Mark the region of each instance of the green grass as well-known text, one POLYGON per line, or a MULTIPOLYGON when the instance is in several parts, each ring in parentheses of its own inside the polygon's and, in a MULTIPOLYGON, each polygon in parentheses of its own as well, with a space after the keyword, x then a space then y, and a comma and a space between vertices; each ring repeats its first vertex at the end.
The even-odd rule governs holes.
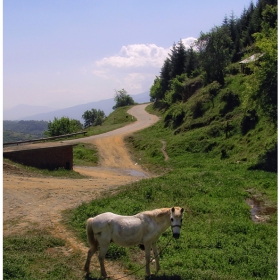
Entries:
MULTIPOLYGON (((156 178, 141 181, 124 187, 114 196, 106 195, 101 199, 82 205, 70 213, 70 223, 82 240, 86 243, 86 235, 83 225, 87 218, 108 211, 124 215, 132 215, 144 210, 177 205, 186 209, 181 238, 171 243, 164 251, 160 260, 162 269, 156 277, 160 279, 174 278, 187 279, 277 279, 277 173, 251 169, 259 161, 259 156, 275 142, 276 137, 275 128, 262 115, 256 127, 245 135, 241 135, 240 124, 244 110, 238 106, 223 116, 224 103, 219 102, 220 95, 214 101, 215 107, 204 105, 208 108, 200 118, 192 118, 191 105, 204 96, 197 94, 185 104, 186 115, 183 123, 176 128, 164 127, 163 119, 152 127, 136 133, 126 139, 135 158, 141 158, 141 166, 160 175, 156 178), (265 222, 255 223, 251 218, 250 207, 245 200, 252 197, 257 198, 262 204, 271 208, 270 219, 265 222), (160 140, 165 140, 167 144, 166 150, 170 160, 165 161, 161 149, 162 145, 160 140), (226 133, 225 127, 228 121, 230 128, 226 133)), ((144 259, 137 247, 117 249, 114 244, 109 250, 108 256, 120 259, 131 272, 142 266, 144 259)), ((159 247, 163 248, 171 236, 170 229, 159 239, 159 247)), ((227 81, 232 90, 242 90, 242 86, 236 82, 236 76, 227 81)), ((140 278, 145 274, 143 269, 136 273, 140 278)), ((163 112, 157 112, 161 117, 163 112)), ((147 109, 152 112, 151 106, 147 109)))
MULTIPOLYGON (((110 211, 124 215, 132 215, 144 210, 178 205, 186 209, 181 236, 179 240, 172 242, 164 252, 160 260, 162 268, 158 276, 179 276, 183 279, 275 279, 277 274, 277 218, 276 213, 272 214, 270 221, 263 224, 256 224, 251 219, 250 208, 245 202, 253 189, 264 197, 272 206, 276 207, 277 196, 276 195, 277 183, 275 174, 259 171, 249 171, 240 164, 219 164, 198 155, 188 154, 184 157, 185 166, 176 167, 173 171, 161 177, 149 180, 144 180, 123 188, 117 195, 106 197, 81 206, 72 212, 71 225, 75 227, 80 237, 86 242, 86 237, 83 225, 87 218, 106 211, 110 211)), ((135 262, 135 257, 138 253, 135 247, 120 253, 120 258, 128 268, 135 269, 141 266, 139 262, 135 262)), ((163 247, 169 240, 172 233, 168 230, 159 240, 159 247, 163 247)), ((143 269, 138 275, 143 275, 143 269)), ((111 250, 116 251, 115 246, 111 250)))
POLYGON ((8 159, 3 159, 3 163, 6 164, 14 166, 18 171, 26 175, 49 177, 65 178, 80 179, 84 178, 86 177, 73 170, 67 170, 64 168, 60 168, 52 170, 36 168, 37 167, 28 166, 18 163, 12 161, 8 159))
POLYGON ((82 278, 82 274, 77 264, 80 257, 77 252, 71 252, 71 254, 65 254, 63 249, 66 243, 61 239, 53 237, 48 232, 44 231, 44 232, 33 229, 35 230, 22 234, 4 237, 3 248, 3 279, 21 279, 31 280, 44 279, 49 280, 80 279, 82 278))
POLYGON ((87 143, 79 143, 79 144, 73 147, 73 164, 77 166, 96 166, 98 162, 98 152, 95 146, 91 144, 87 143))
MULTIPOLYGON (((136 133, 126 139, 134 157, 140 160, 141 166, 159 175, 157 178, 143 180, 123 187, 113 196, 109 193, 100 199, 85 203, 65 214, 67 225, 72 228, 86 245, 86 235, 84 225, 87 218, 109 210, 122 215, 132 215, 144 210, 178 205, 186 209, 180 240, 173 240, 160 257, 161 269, 155 278, 162 279, 243 279, 277 279, 277 173, 251 169, 259 160, 260 156, 277 141, 276 128, 261 115, 256 127, 245 135, 241 133, 240 125, 244 111, 241 105, 225 112, 225 103, 220 101, 221 95, 214 97, 214 107, 206 101, 204 96, 198 92, 187 102, 181 105, 185 111, 185 117, 182 123, 175 127, 171 126, 165 127, 163 119, 152 127, 136 133), (270 220, 256 223, 251 219, 251 210, 245 200, 254 196, 264 205, 276 210, 270 212, 270 220), (201 116, 193 118, 192 107, 201 100, 205 110, 201 116), (165 161, 161 149, 161 140, 165 140, 167 144, 166 150, 170 160, 165 161)), ((144 257, 137 247, 123 248, 111 244, 107 257, 121 261, 128 270, 133 271, 143 266, 144 257)), ((243 85, 248 77, 238 75, 227 77, 226 82, 228 88, 239 95, 242 102, 244 91, 243 85)), ((171 236, 171 231, 167 230, 158 241, 159 248, 164 248, 171 236)), ((143 278, 144 268, 135 273, 139 278, 143 278)), ((156 111, 156 115, 163 116, 163 112, 156 111)), ((153 107, 149 106, 148 111, 153 112, 153 107)), ((94 270, 94 275, 99 274, 94 270)), ((91 156, 95 153, 93 149, 91 156)))
MULTIPOLYGON (((126 111, 133 106, 125 106, 127 107, 122 107, 115 110, 109 115, 101 126, 97 126, 91 127, 87 129, 87 137, 90 136, 108 132, 124 126, 132 122, 136 121, 136 119, 131 117, 126 111)), ((96 166, 98 161, 97 150, 95 146, 87 143, 81 143, 73 147, 73 164, 81 166, 96 166)), ((36 174, 40 176, 65 177, 75 179, 84 178, 86 177, 72 170, 68 170, 61 168, 53 170, 41 169, 20 164, 4 159, 4 162, 14 165, 18 168, 24 172, 32 174, 36 174)), ((83 138, 83 136, 76 136, 72 139, 83 138)))
POLYGON ((111 113, 105 120, 102 125, 98 126, 93 126, 89 128, 86 129, 87 133, 86 136, 89 136, 101 134, 110 131, 120 128, 133 122, 137 120, 129 114, 126 112, 133 106, 124 106, 126 107, 122 107, 118 108, 111 113))

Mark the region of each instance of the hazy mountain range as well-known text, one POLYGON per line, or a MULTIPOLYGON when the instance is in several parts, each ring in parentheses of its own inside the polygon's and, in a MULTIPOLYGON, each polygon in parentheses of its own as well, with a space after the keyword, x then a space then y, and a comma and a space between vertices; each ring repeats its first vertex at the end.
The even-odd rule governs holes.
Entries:
MULTIPOLYGON (((116 103, 112 97, 111 99, 103 100, 74 106, 63 109, 55 110, 51 108, 42 106, 33 106, 21 104, 11 109, 3 111, 3 120, 24 120, 53 121, 55 117, 57 118, 66 117, 79 120, 83 123, 82 115, 85 111, 93 109, 99 109, 104 111, 107 116, 114 110, 112 108, 116 103)), ((144 103, 150 101, 149 91, 139 94, 135 95, 131 95, 134 101, 138 103, 144 103)))

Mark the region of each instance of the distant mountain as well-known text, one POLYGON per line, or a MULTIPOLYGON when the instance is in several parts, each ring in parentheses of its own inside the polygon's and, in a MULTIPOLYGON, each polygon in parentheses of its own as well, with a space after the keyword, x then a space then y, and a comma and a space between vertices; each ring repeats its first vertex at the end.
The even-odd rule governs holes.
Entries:
MULTIPOLYGON (((4 120, 26 120, 51 121, 55 118, 67 117, 71 119, 75 119, 79 120, 83 123, 82 115, 86 110, 97 109, 103 110, 107 116, 114 110, 112 108, 115 104, 114 98, 78 105, 71 107, 63 109, 56 110, 52 110, 46 107, 37 107, 25 105, 19 105, 7 111, 3 111, 4 120), (26 111, 24 106, 29 107, 28 114, 26 111), (21 108, 25 109, 21 112, 21 108), (38 110, 42 110, 39 114, 38 110)), ((150 101, 149 91, 143 93, 135 95, 131 95, 134 101, 138 103, 144 103, 150 101)))
POLYGON ((3 113, 4 120, 20 120, 29 115, 32 113, 32 115, 44 113, 46 113, 54 110, 54 108, 52 108, 44 106, 35 106, 23 104, 20 104, 8 110, 4 110, 3 113))

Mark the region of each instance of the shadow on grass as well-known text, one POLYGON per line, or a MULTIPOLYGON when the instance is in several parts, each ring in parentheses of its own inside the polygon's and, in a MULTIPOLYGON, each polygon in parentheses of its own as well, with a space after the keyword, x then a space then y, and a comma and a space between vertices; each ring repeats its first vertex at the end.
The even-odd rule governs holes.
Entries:
MULTIPOLYGON (((168 275, 163 275, 159 276, 155 275, 150 275, 152 276, 145 276, 145 280, 181 280, 181 276, 175 275, 170 276, 168 275)), ((87 280, 96 280, 105 279, 105 278, 97 277, 93 276, 90 276, 90 274, 86 274, 84 279, 87 280)), ((127 275, 116 279, 112 277, 106 279, 119 280, 124 279, 130 278, 128 277, 131 275, 127 275)))
POLYGON ((166 279, 171 280, 181 280, 181 276, 177 275, 171 275, 173 276, 167 275, 153 275, 149 277, 147 276, 146 275, 145 280, 168 280, 166 279))
POLYGON ((99 280, 103 278, 92 276, 89 274, 91 273, 87 273, 84 278, 86 280, 99 280))

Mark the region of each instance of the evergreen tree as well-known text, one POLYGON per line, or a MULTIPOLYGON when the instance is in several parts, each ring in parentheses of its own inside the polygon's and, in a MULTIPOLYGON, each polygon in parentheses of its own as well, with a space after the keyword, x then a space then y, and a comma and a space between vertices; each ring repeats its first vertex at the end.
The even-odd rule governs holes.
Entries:
POLYGON ((199 68, 199 64, 198 55, 193 49, 193 47, 192 47, 186 51, 186 57, 185 70, 188 77, 191 77, 193 74, 195 70, 199 68))
POLYGON ((229 36, 227 28, 219 27, 215 27, 210 32, 206 34, 202 33, 196 44, 198 48, 199 52, 200 63, 205 73, 205 81, 207 84, 212 82, 216 80, 222 85, 224 84, 224 70, 227 65, 231 60, 230 47, 232 44, 231 38, 229 36))
POLYGON ((180 75, 186 72, 186 62, 187 54, 186 49, 181 39, 176 46, 176 44, 173 44, 173 48, 171 50, 171 54, 169 54, 170 61, 171 65, 171 71, 170 75, 171 79, 177 77, 175 76, 180 75))
POLYGON ((163 99, 164 97, 165 92, 169 89, 169 82, 171 78, 171 62, 169 58, 166 58, 160 72, 160 85, 161 89, 160 96, 158 96, 159 99, 163 99))

